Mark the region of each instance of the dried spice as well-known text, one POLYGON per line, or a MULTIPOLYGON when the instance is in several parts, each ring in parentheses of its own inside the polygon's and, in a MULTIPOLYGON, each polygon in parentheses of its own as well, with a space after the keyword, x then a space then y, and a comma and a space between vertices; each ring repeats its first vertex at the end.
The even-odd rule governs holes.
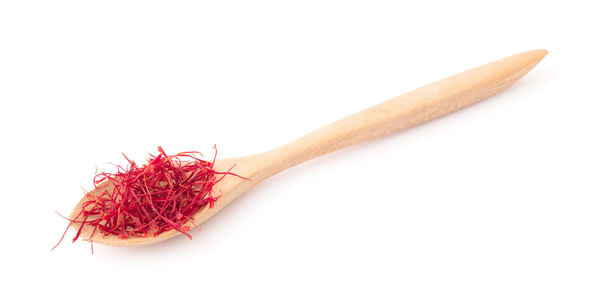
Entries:
POLYGON ((168 156, 162 148, 158 146, 158 154, 149 156, 146 164, 139 166, 123 154, 128 163, 126 168, 115 164, 117 171, 113 173, 102 172, 95 175, 94 187, 103 189, 99 195, 88 194, 88 199, 81 204, 81 212, 73 219, 69 219, 69 224, 55 248, 60 244, 72 223, 81 224, 73 240, 74 243, 80 236, 85 225, 93 228, 90 238, 96 234, 115 235, 123 239, 134 237, 153 237, 170 230, 177 230, 191 239, 190 226, 184 225, 188 220, 199 230, 192 218, 193 214, 205 206, 213 207, 219 196, 214 195, 213 186, 228 175, 242 177, 229 171, 219 172, 214 170, 216 154, 212 161, 206 161, 199 158, 200 152, 184 152, 168 156))

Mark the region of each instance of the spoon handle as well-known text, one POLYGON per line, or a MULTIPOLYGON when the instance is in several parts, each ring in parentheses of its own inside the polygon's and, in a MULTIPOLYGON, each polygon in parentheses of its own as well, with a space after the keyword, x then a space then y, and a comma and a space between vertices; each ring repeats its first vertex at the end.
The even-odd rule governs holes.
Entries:
POLYGON ((345 147, 359 143, 405 129, 439 117, 480 101, 499 92, 512 84, 527 73, 541 61, 546 55, 548 51, 542 49, 524 52, 442 79, 349 116, 323 127, 292 142, 266 153, 270 160, 270 167, 263 176, 267 177, 298 164, 345 147))

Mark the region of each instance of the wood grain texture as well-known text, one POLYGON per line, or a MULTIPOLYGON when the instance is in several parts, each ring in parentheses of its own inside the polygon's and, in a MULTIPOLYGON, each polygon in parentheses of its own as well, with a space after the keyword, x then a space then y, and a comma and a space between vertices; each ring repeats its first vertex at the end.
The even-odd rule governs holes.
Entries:
MULTIPOLYGON (((514 83, 537 65, 547 54, 547 50, 533 50, 511 56, 452 76, 427 85, 354 114, 321 128, 288 144, 267 152, 245 157, 219 160, 215 163, 215 169, 223 171, 235 166, 233 171, 252 180, 244 180, 234 177, 227 177, 215 186, 215 192, 222 192, 222 197, 217 201, 214 208, 203 208, 194 215, 195 224, 200 224, 218 212, 243 193, 267 178, 284 170, 304 162, 337 150, 411 127, 455 111, 494 95, 514 83)), ((97 233, 91 238, 95 242, 115 246, 140 246, 154 244, 179 235, 177 231, 171 230, 156 237, 120 239, 115 236, 103 237, 97 233)), ((81 203, 90 195, 98 194, 99 190, 93 190, 76 205, 70 217, 75 217, 80 210, 81 203)), ((82 237, 89 237, 92 228, 83 228, 82 237)), ((74 223, 73 228, 79 229, 74 223)))

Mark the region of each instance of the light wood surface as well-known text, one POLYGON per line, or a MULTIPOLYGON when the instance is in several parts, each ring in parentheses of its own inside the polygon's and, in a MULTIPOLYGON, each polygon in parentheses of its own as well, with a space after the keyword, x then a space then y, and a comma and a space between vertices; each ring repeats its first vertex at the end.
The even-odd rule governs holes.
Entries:
MULTIPOLYGON (((349 116, 319 129, 290 143, 264 153, 238 158, 216 160, 215 169, 223 171, 235 166, 232 171, 252 180, 244 180, 231 176, 227 177, 215 186, 215 192, 221 192, 222 196, 211 209, 203 207, 194 216, 195 223, 200 224, 218 212, 243 193, 267 178, 293 166, 339 149, 411 127, 447 114, 487 98, 501 91, 515 82, 536 66, 547 54, 547 50, 533 50, 511 56, 432 83, 349 116)), ((142 246, 157 243, 179 235, 177 231, 172 230, 155 237, 120 239, 115 236, 104 237, 100 234, 96 234, 91 238, 95 242, 115 246, 142 246)), ((80 210, 81 203, 90 195, 98 194, 99 190, 93 190, 76 205, 70 217, 75 217, 80 210)), ((91 232, 91 228, 84 227, 81 237, 87 238, 91 232)), ((73 224, 73 229, 78 229, 79 225, 73 224)))

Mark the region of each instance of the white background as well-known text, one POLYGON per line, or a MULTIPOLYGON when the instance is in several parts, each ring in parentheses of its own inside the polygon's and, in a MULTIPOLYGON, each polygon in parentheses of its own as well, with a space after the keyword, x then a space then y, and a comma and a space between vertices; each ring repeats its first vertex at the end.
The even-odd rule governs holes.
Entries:
POLYGON ((598 293, 600 289, 600 127, 598 83, 600 22, 592 1, 487 1, 122 1, 22 1, 2 1, 0 5, 0 97, 1 165, 2 288, 14 292, 34 290, 52 293, 304 293, 308 292, 499 293, 598 293), (506 91, 470 108, 412 129, 328 155, 279 174, 258 186, 203 225, 203 231, 193 233, 193 242, 181 236, 156 246, 140 248, 115 248, 97 245, 93 256, 87 242, 65 243, 50 252, 67 224, 53 210, 68 214, 82 195, 81 187, 89 189, 96 168, 108 168, 107 162, 122 163, 121 151, 141 161, 160 144, 169 152, 196 150, 211 154, 213 143, 218 145, 220 158, 246 155, 271 149, 337 119, 427 83, 518 52, 546 47, 550 53, 529 75, 506 91))

